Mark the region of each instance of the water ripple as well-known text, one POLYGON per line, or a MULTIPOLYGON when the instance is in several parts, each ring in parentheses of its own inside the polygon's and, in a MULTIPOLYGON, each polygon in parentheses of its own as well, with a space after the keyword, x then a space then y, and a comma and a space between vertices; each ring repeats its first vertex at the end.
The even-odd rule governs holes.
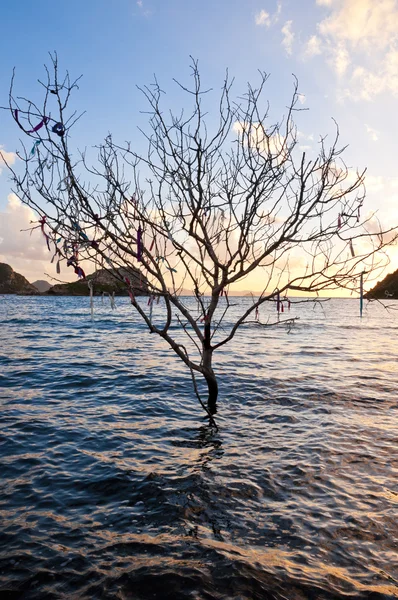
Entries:
MULTIPOLYGON (((0 598, 47 599, 182 599, 283 600, 398 599, 398 441, 396 392, 398 385, 396 322, 372 303, 361 322, 357 317, 358 307, 354 300, 332 300, 323 315, 302 304, 291 316, 300 316, 299 324, 288 333, 282 326, 266 330, 253 324, 243 329, 216 362, 220 381, 219 433, 209 428, 192 391, 189 374, 161 341, 147 334, 125 299, 119 299, 117 312, 96 300, 94 323, 90 323, 86 298, 4 298, 0 305, 0 438, 1 468, 0 598)), ((237 314, 249 300, 237 299, 233 311, 237 314)))

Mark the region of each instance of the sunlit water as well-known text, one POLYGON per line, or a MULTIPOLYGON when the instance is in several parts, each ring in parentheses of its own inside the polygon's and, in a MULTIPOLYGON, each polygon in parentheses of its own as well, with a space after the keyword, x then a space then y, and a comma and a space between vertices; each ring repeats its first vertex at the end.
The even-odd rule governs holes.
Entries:
MULTIPOLYGON (((96 298, 94 322, 90 320, 88 298, 0 297, 0 439, 1 465, 0 598, 67 599, 277 599, 398 598, 398 366, 398 313, 390 313, 377 303, 368 304, 361 322, 357 300, 331 300, 324 307, 298 304, 286 316, 301 318, 290 331, 283 325, 267 328, 249 324, 214 359, 219 380, 218 433, 210 428, 194 394, 189 372, 160 339, 147 333, 125 298, 118 300, 115 312, 96 298)), ((229 320, 251 300, 234 298, 229 320)), ((264 322, 275 309, 274 305, 259 315, 264 322)), ((161 307, 155 306, 154 318, 159 318, 161 307)))

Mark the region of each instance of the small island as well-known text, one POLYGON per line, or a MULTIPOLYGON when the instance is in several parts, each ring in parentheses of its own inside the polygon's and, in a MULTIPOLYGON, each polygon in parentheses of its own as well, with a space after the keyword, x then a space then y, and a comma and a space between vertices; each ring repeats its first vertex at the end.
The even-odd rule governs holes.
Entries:
POLYGON ((33 284, 29 283, 25 277, 15 272, 10 265, 4 263, 0 263, 0 294, 34 295, 49 296, 88 296, 90 293, 90 288, 88 284, 92 282, 93 291, 93 295, 97 295, 108 294, 118 296, 128 296, 127 284, 123 281, 127 277, 131 283, 131 289, 136 296, 145 296, 149 294, 148 289, 148 281, 135 267, 115 269, 101 269, 83 279, 69 283, 57 284, 53 286, 42 280, 37 281, 37 287, 33 284))
POLYGON ((37 288, 30 283, 28 281, 25 277, 13 270, 11 266, 5 263, 0 263, 0 294, 15 294, 34 295, 39 294, 37 288))
POLYGON ((112 294, 116 296, 128 296, 127 284, 123 281, 126 277, 130 280, 133 293, 137 296, 148 295, 148 283, 146 278, 134 267, 110 270, 103 269, 99 270, 83 279, 70 283, 53 285, 45 294, 47 295, 70 296, 88 296, 90 293, 89 282, 93 283, 93 295, 102 295, 103 293, 112 294), (124 279, 121 282, 120 278, 124 279))
POLYGON ((371 290, 364 295, 365 298, 369 300, 376 299, 388 299, 386 298, 394 299, 398 299, 398 269, 396 271, 387 275, 383 280, 378 282, 371 290))

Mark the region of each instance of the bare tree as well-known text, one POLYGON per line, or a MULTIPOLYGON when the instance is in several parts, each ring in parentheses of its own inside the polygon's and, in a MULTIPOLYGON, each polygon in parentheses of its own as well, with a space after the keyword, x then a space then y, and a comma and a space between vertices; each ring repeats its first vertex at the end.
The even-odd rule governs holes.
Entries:
POLYGON ((190 113, 162 112, 163 93, 157 82, 141 89, 149 106, 149 132, 141 131, 147 142, 148 153, 139 156, 132 143, 117 144, 110 134, 98 148, 97 166, 91 166, 86 154, 71 149, 71 130, 81 116, 69 111, 69 100, 79 81, 60 76, 55 55, 42 87, 44 99, 40 106, 28 99, 14 97, 14 76, 12 81, 8 107, 24 136, 19 156, 25 167, 21 175, 19 166, 12 170, 16 195, 40 215, 39 224, 59 266, 64 260, 82 277, 81 260, 90 260, 94 266, 108 269, 125 284, 133 306, 151 331, 162 337, 193 373, 201 373, 207 382, 209 411, 213 412, 219 388, 213 366, 213 354, 232 339, 240 326, 265 302, 276 302, 276 308, 289 291, 313 293, 340 288, 358 291, 360 272, 370 273, 384 266, 388 259, 382 248, 394 238, 393 230, 376 232, 362 216, 365 172, 354 173, 343 163, 337 124, 333 141, 320 137, 316 156, 312 158, 299 150, 297 130, 293 118, 297 109, 298 87, 296 79, 291 100, 281 121, 270 125, 269 108, 263 97, 268 76, 260 71, 258 87, 247 86, 246 94, 234 101, 231 90, 233 82, 227 75, 217 99, 217 118, 210 128, 204 107, 212 90, 203 90, 197 62, 191 61, 191 88, 175 82, 191 101, 190 113), (228 289, 257 270, 264 288, 228 330, 222 324, 229 307, 228 289), (149 307, 136 300, 130 280, 118 268, 136 266, 149 283, 149 307), (152 321, 152 303, 160 298, 165 308, 162 326, 152 321), (187 289, 196 297, 199 315, 188 309, 183 296, 187 289), (171 325, 175 318, 186 335, 189 352, 171 325), (301 258, 305 266, 292 268, 292 256, 301 258))

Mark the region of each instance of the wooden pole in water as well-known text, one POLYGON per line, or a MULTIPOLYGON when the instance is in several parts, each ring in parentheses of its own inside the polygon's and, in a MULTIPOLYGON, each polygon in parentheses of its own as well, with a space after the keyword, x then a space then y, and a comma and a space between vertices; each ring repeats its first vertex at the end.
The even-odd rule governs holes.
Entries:
POLYGON ((93 322, 94 314, 93 293, 93 281, 91 280, 87 282, 90 292, 90 305, 91 315, 91 319, 93 322))
POLYGON ((360 276, 360 316, 362 319, 363 313, 363 271, 360 276))

